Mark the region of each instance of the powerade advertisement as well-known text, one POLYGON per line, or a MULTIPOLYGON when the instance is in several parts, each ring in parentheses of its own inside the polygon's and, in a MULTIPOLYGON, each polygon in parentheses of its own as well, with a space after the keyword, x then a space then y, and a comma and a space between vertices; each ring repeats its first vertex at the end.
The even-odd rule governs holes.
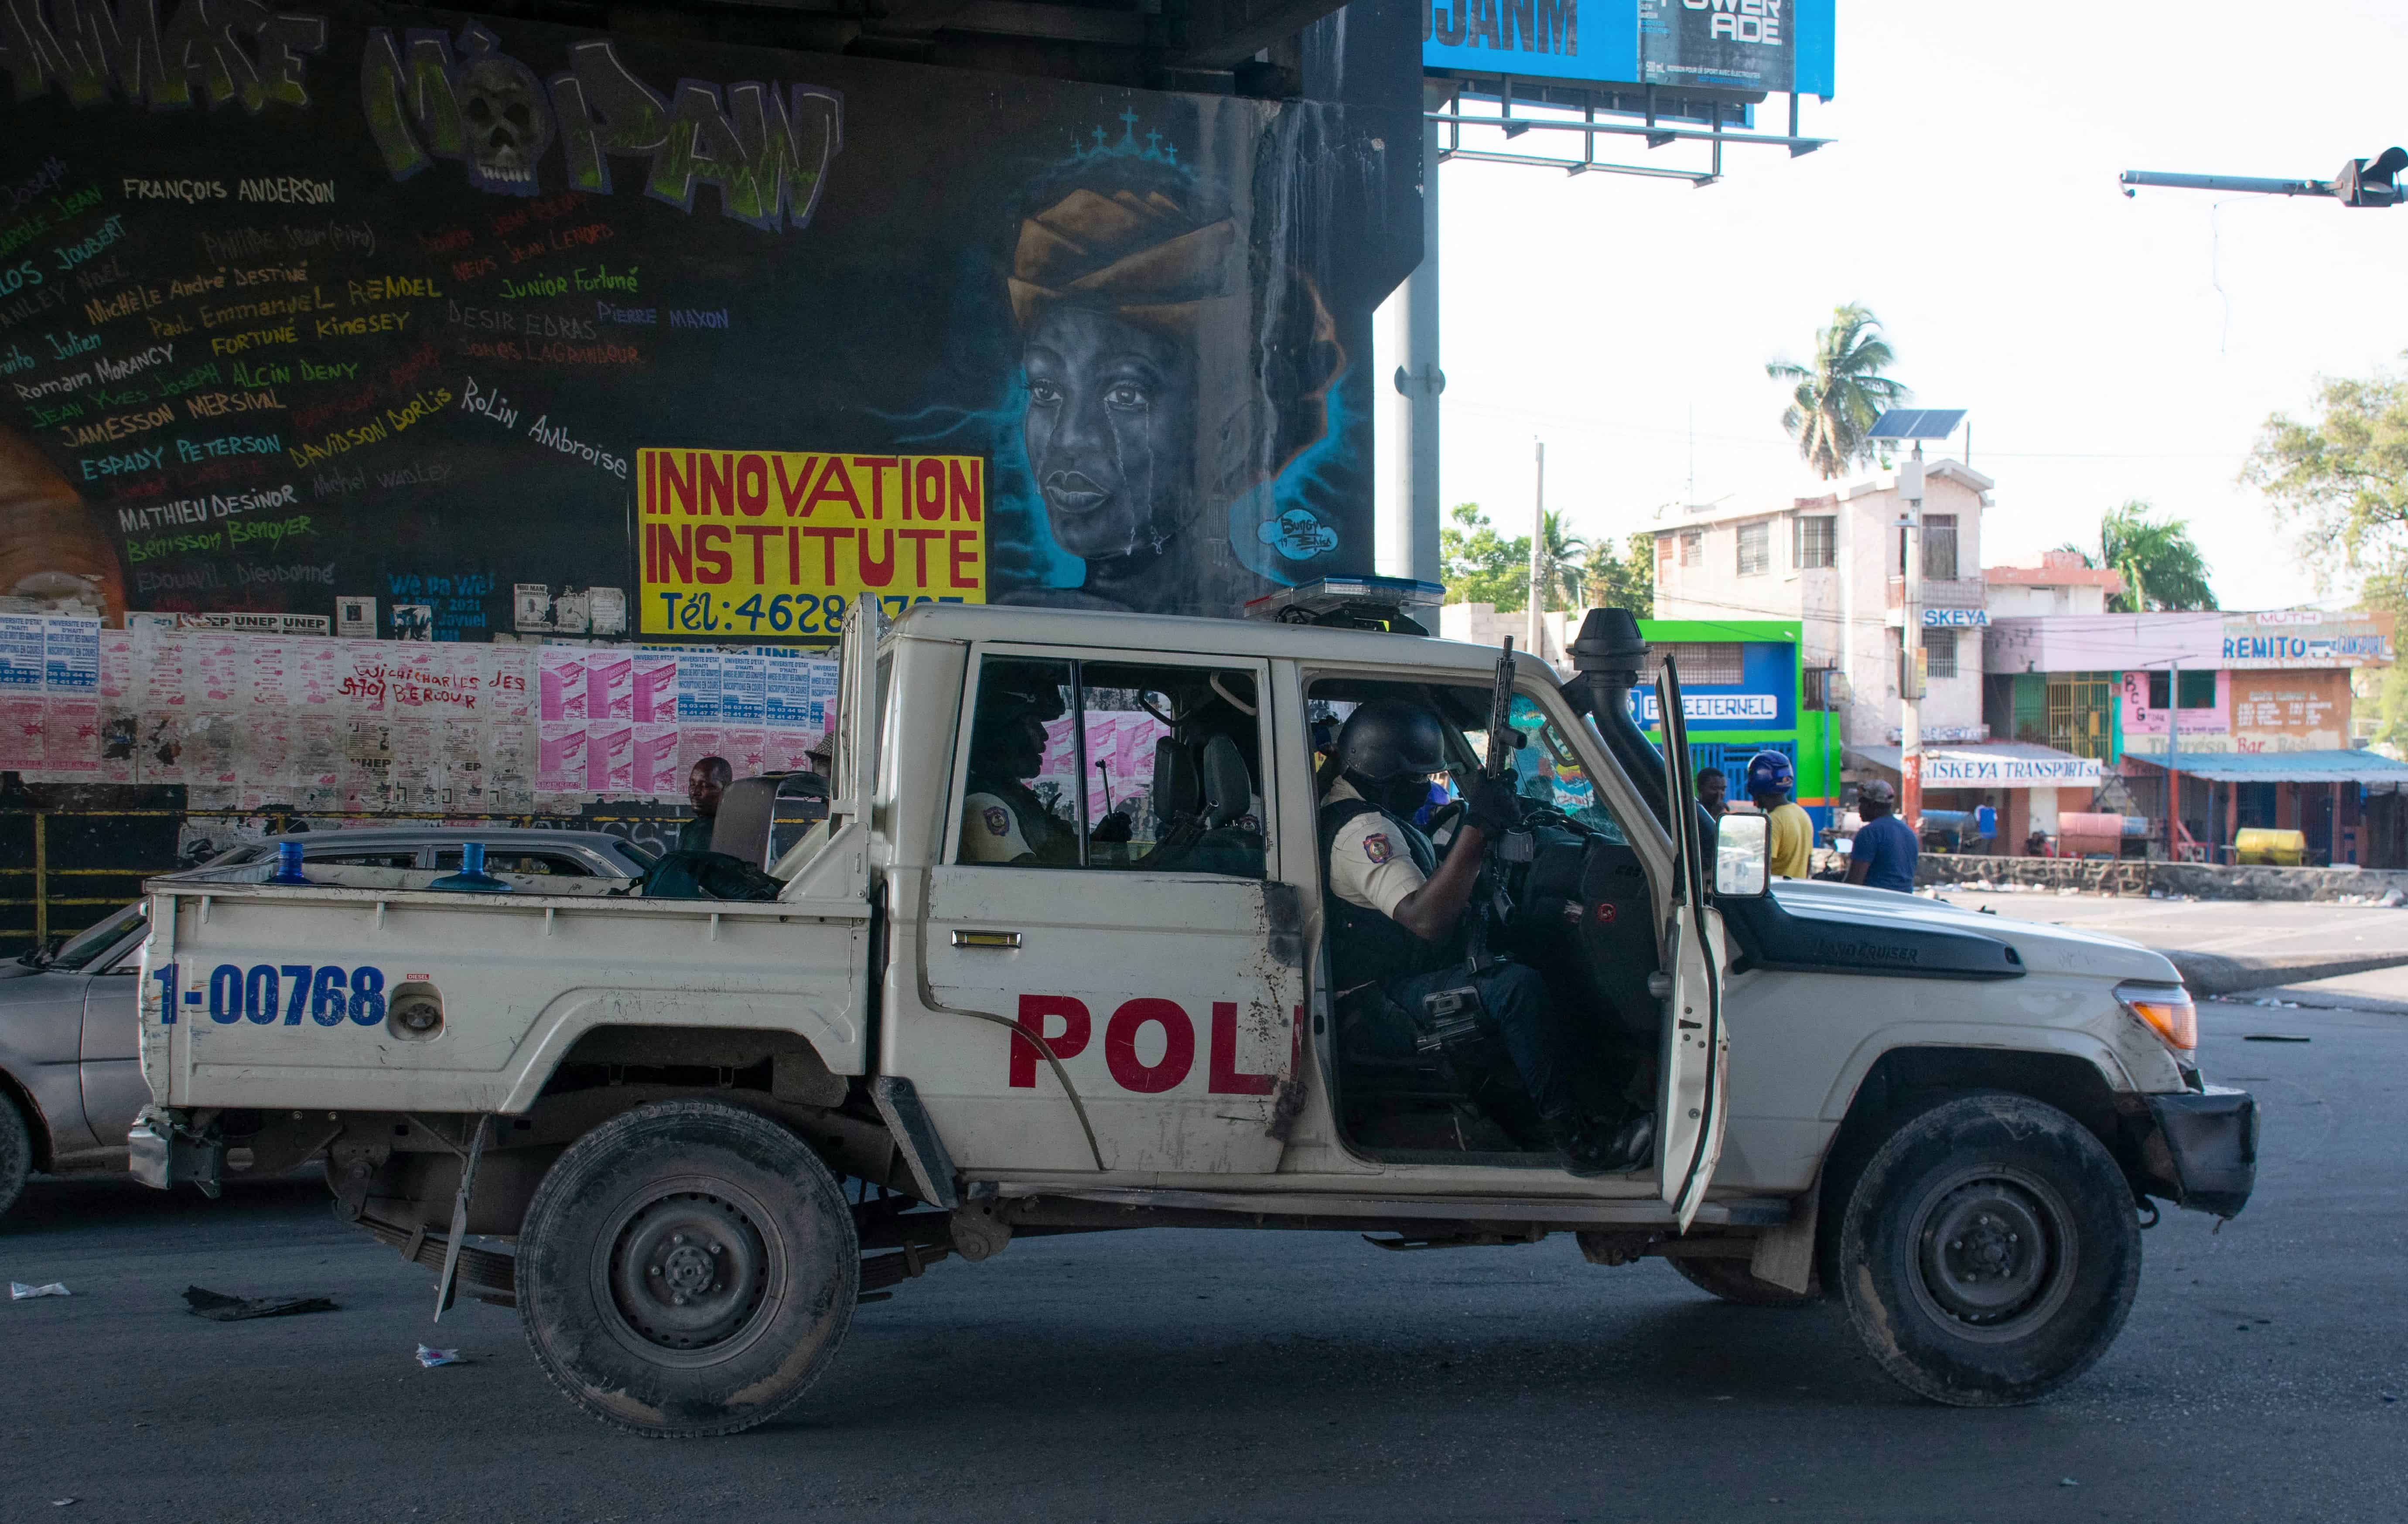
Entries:
POLYGON ((1835 0, 1425 0, 1422 18, 1426 68, 1597 83, 1833 95, 1835 0))
POLYGON ((344 616, 344 634, 479 642, 509 629, 721 642, 827 641, 861 596, 1226 615, 1274 587, 1371 569, 1371 310, 1420 258, 1413 174, 1419 129, 1408 112, 1100 88, 350 2, 221 6, 213 0, 0 0, 0 591, 125 612, 344 616))

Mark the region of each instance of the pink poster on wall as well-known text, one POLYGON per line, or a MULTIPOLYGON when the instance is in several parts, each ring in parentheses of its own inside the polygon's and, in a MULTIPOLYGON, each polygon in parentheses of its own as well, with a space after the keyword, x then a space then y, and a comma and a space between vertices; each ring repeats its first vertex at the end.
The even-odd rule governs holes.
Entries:
POLYGON ((631 791, 634 742, 634 727, 630 721, 589 721, 586 728, 587 789, 599 792, 624 793, 631 791))
POLYGON ((22 770, 40 768, 45 765, 46 701, 37 694, 30 697, 17 697, 0 700, 0 767, 22 770))
POLYGON ((540 725, 536 788, 540 792, 558 792, 585 790, 588 786, 587 727, 582 719, 569 722, 545 722, 540 725))
POLYGON ((539 719, 547 724, 574 720, 580 721, 589 719, 589 685, 585 651, 579 648, 545 647, 538 649, 539 719))
POLYGON ((633 720, 633 658, 627 655, 597 651, 589 656, 586 665, 588 687, 587 714, 589 720, 633 720))
POLYGON ((767 745, 767 732, 763 728, 737 727, 724 731, 722 754, 729 762, 737 778, 755 776, 765 771, 764 760, 767 745))
POLYGON ((633 728, 630 788, 636 793, 671 800, 683 797, 683 783, 679 765, 679 733, 675 724, 637 722, 633 728))
POLYGON ((664 724, 676 722, 678 696, 678 658, 675 653, 648 651, 636 654, 632 659, 630 681, 631 692, 631 718, 639 724, 664 724))

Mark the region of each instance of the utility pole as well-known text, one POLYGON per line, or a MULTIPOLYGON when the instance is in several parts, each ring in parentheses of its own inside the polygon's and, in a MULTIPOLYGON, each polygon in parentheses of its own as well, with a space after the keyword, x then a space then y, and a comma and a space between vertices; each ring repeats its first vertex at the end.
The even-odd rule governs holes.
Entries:
MULTIPOLYGON (((1422 207, 1424 258, 1392 305, 1395 342, 1403 361, 1395 373, 1394 518, 1383 527, 1378 560, 1384 572, 1430 582, 1441 581, 1440 481, 1440 397, 1446 381, 1440 365, 1440 329, 1439 124, 1424 122, 1422 207)), ((1426 109, 1442 109, 1444 96, 1426 93, 1426 109)))
POLYGON ((1545 661, 1541 636, 1543 596, 1541 569, 1545 547, 1544 467, 1544 441, 1536 441, 1535 448, 1534 517, 1528 567, 1528 610, 1525 646, 1528 651, 1545 661))
POLYGON ((1922 613, 1920 520, 1925 492, 1923 446, 1917 438, 1912 457, 1899 475, 1903 570, 1901 643, 1899 685, 1901 701, 1901 761, 1900 816, 1910 830, 1919 833, 1921 806, 1921 747, 1919 709, 1924 679, 1919 657, 1922 613))
POLYGON ((2169 862, 2181 862, 2180 844, 2179 776, 2177 773, 2179 717, 2179 659, 2170 659, 2168 664, 2168 683, 2166 773, 2168 824, 2167 842, 2169 862))

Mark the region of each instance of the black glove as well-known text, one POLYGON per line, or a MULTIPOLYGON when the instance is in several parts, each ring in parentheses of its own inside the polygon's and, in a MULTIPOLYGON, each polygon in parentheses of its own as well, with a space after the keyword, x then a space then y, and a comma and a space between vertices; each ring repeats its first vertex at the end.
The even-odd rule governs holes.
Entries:
POLYGON ((1510 781, 1483 775, 1478 777, 1466 800, 1466 819, 1493 840, 1522 822, 1524 803, 1510 781))

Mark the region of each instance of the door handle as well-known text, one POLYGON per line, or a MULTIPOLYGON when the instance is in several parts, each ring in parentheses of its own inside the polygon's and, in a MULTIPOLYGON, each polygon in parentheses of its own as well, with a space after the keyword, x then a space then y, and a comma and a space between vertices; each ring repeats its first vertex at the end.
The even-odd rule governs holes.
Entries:
POLYGON ((952 945, 958 948, 976 948, 1004 950, 1016 950, 1022 946, 1022 935, 1018 931, 956 930, 952 933, 952 945))

